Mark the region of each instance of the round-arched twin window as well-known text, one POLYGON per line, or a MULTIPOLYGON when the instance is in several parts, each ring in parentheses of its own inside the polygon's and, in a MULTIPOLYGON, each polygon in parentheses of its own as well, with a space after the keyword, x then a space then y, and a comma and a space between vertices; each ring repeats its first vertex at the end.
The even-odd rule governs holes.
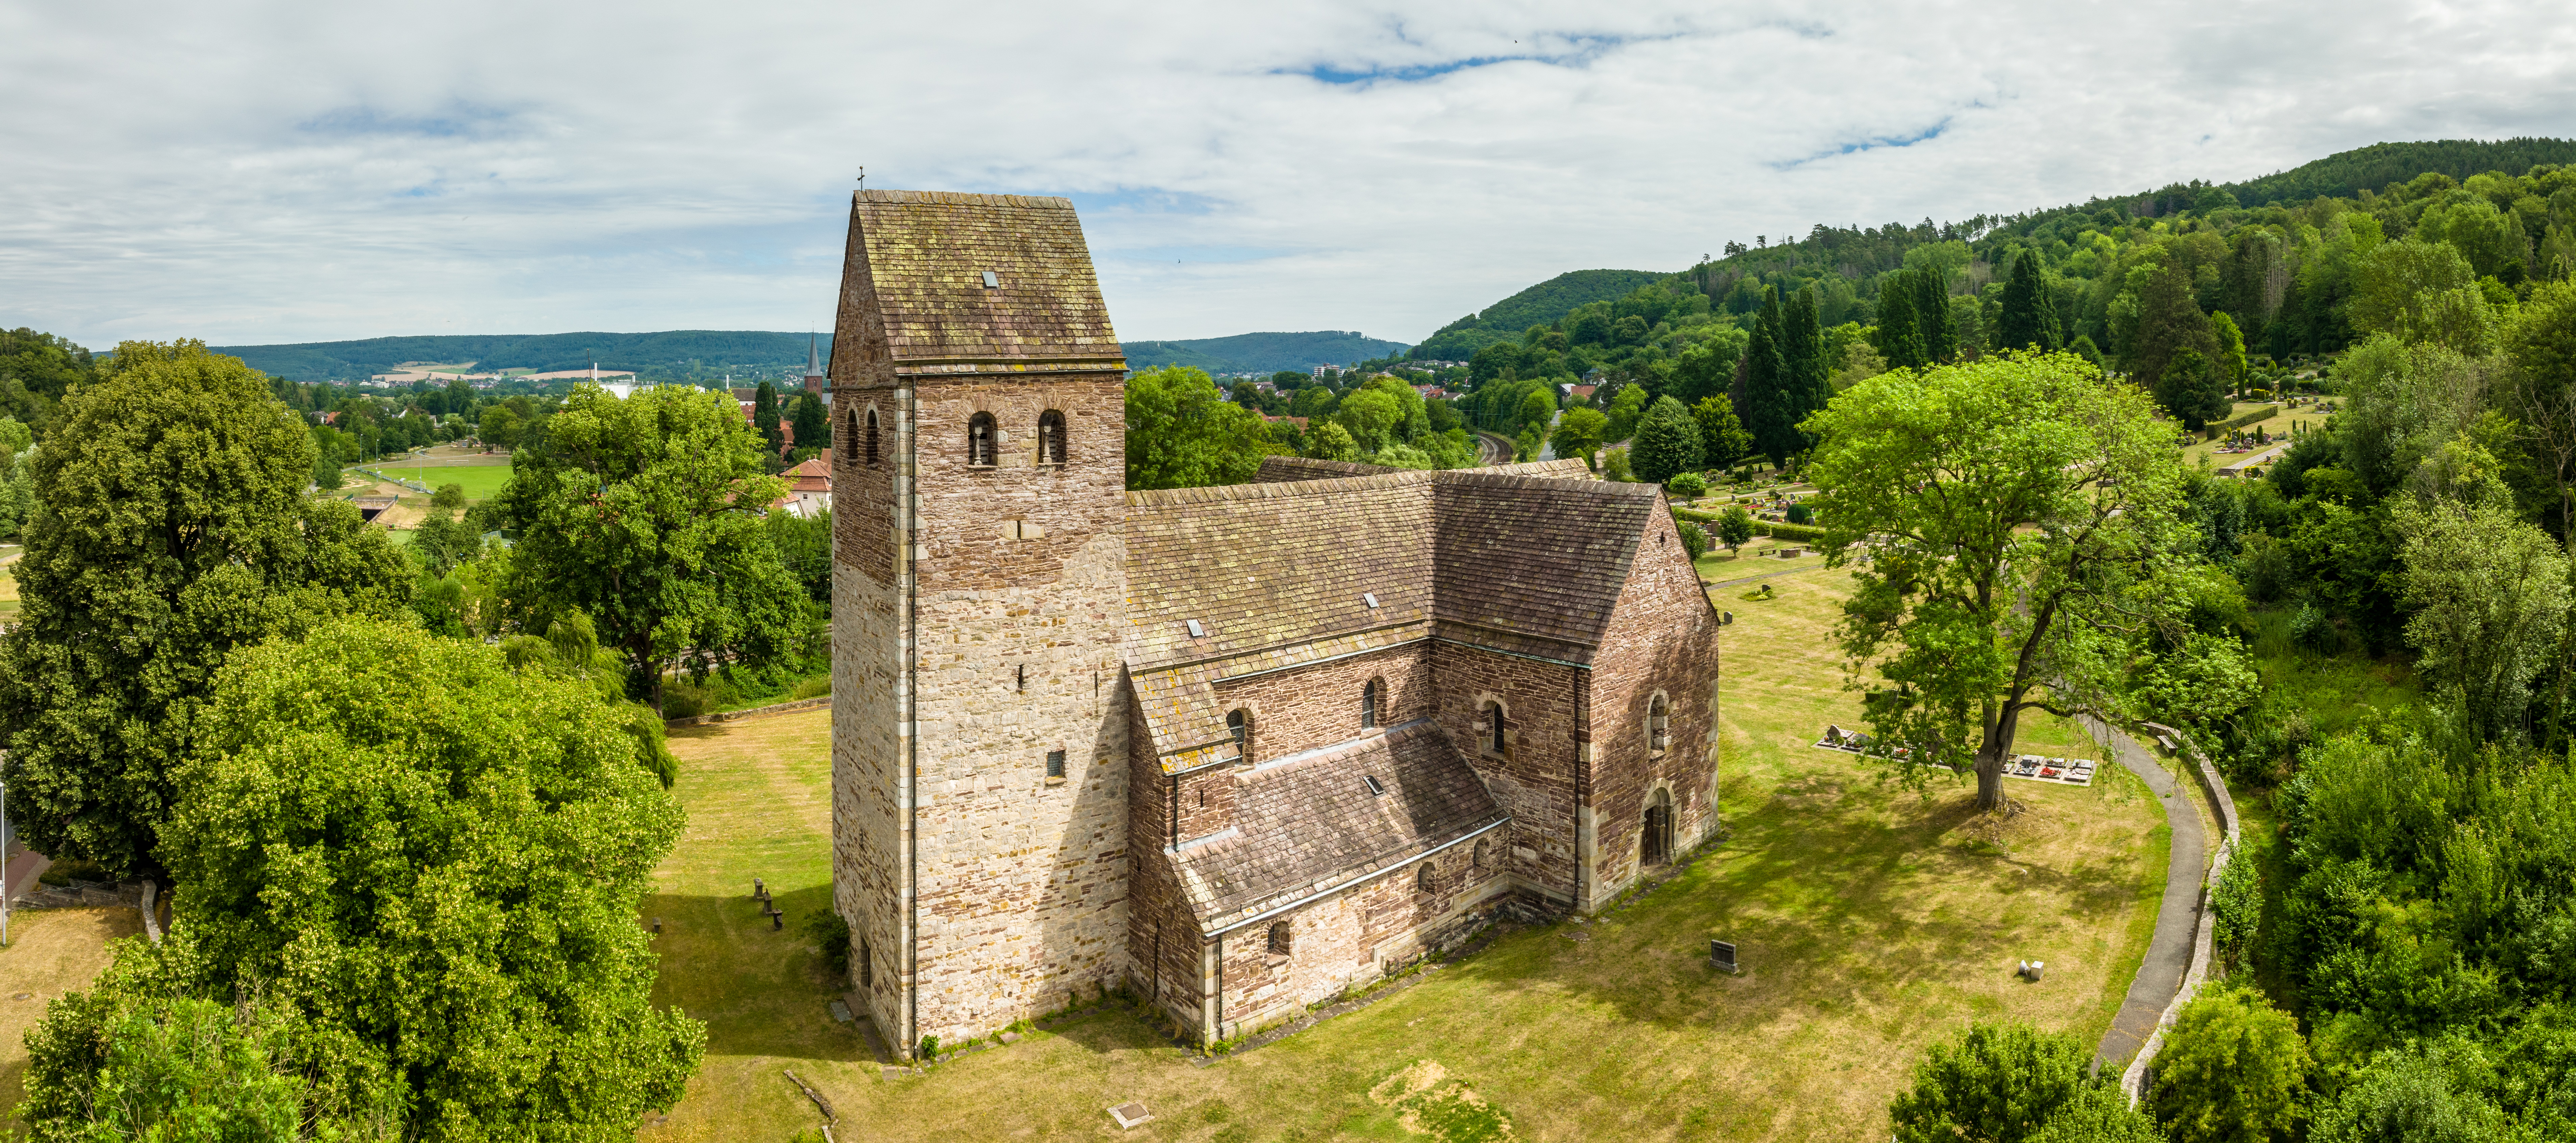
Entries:
POLYGON ((973 467, 991 467, 996 464, 997 446, 995 421, 991 413, 977 412, 971 417, 968 425, 967 464, 973 467))
POLYGON ((1046 465, 1061 465, 1065 463, 1067 454, 1065 417, 1060 411, 1048 410, 1041 414, 1038 423, 1038 463, 1046 465))

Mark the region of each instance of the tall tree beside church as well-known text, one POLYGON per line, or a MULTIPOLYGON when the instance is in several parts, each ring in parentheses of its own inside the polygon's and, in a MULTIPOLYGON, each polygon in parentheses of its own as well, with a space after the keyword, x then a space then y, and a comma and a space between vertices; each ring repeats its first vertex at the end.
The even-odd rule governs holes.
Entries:
POLYGON ((1916 293, 1915 307, 1916 323, 1927 364, 1946 364, 1958 359, 1957 337, 1951 316, 1947 282, 1938 270, 1928 267, 1918 271, 1915 277, 1916 293))
POLYGON ((2025 250, 2015 261, 2001 299, 1995 344, 1997 349, 2021 349, 2034 347, 2048 352, 2060 348, 2056 316, 2052 299, 2041 277, 2038 252, 2025 250))
POLYGON ((1880 284, 1875 343, 1889 370, 1923 368, 1927 363, 1924 342, 1917 327, 1915 271, 1900 270, 1887 275, 1880 284))
POLYGON ((276 401, 265 378, 240 360, 182 342, 125 342, 102 377, 65 394, 53 436, 32 457, 30 481, 39 512, 25 532, 26 555, 13 568, 24 602, 18 625, 0 640, 0 747, 10 748, 11 818, 29 846, 59 859, 88 858, 118 877, 156 871, 162 834, 181 795, 178 777, 218 671, 236 651, 276 638, 296 639, 326 620, 351 613, 386 618, 406 611, 414 575, 405 557, 345 501, 306 498, 317 452, 304 422, 276 401))
POLYGON ((2128 365, 2133 377, 2151 385, 2164 377, 2169 362, 2184 349, 2195 351, 2205 360, 2216 357, 2218 347, 2208 319, 2194 300, 2191 275, 2170 261, 2157 262, 2142 275, 2133 270, 2131 279, 2140 283, 2136 291, 2137 319, 2128 354, 2128 365))
POLYGON ((1755 322, 1747 349, 1744 394, 1755 447, 1778 465, 1805 448, 1805 441, 1796 428, 1800 413, 1789 387, 1789 370, 1782 344, 1784 323, 1776 291, 1766 290, 1765 302, 1755 322))
POLYGON ((811 391, 803 391, 796 394, 791 404, 790 422, 793 430, 795 448, 800 451, 818 450, 830 447, 829 419, 822 397, 811 391))

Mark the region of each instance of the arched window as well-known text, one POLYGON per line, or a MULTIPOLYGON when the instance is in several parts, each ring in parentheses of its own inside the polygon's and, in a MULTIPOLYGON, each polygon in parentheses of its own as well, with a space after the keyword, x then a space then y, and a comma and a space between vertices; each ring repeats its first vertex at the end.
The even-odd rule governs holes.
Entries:
POLYGON ((1659 754, 1668 748, 1670 736, 1669 725, 1669 705, 1664 695, 1658 694, 1652 698, 1647 726, 1650 749, 1659 754))
POLYGON ((1268 929, 1267 942, 1267 950, 1270 955, 1285 956, 1290 955, 1292 944, 1292 937, 1289 924, 1283 921, 1273 923, 1268 929))
POLYGON ((971 416, 968 427, 967 462, 969 466, 982 467, 994 467, 997 447, 995 421, 991 414, 979 412, 971 416))
POLYGON ((1048 410, 1041 414, 1038 423, 1038 462, 1042 464, 1061 465, 1066 462, 1066 430, 1064 414, 1055 410, 1048 410))
POLYGON ((1506 717, 1504 709, 1497 703, 1489 701, 1482 706, 1484 729, 1482 748, 1493 754, 1504 754, 1507 742, 1506 717))
POLYGON ((1640 859, 1647 864, 1666 864, 1672 860, 1673 842, 1673 812, 1669 790, 1658 788, 1651 797, 1645 811, 1644 820, 1640 835, 1640 859))
POLYGON ((1424 893, 1436 893, 1437 883, 1433 864, 1426 862, 1419 870, 1417 878, 1417 889, 1424 893))
POLYGON ((1364 687, 1362 720, 1361 725, 1363 729, 1375 728, 1380 725, 1380 709, 1381 697, 1380 682, 1371 679, 1364 687))
POLYGON ((1250 721, 1246 711, 1239 708, 1228 713, 1226 721, 1229 735, 1236 750, 1236 757, 1240 760, 1249 760, 1249 733, 1250 721))
POLYGON ((870 407, 866 417, 865 450, 866 464, 873 469, 879 465, 879 420, 877 411, 870 407))

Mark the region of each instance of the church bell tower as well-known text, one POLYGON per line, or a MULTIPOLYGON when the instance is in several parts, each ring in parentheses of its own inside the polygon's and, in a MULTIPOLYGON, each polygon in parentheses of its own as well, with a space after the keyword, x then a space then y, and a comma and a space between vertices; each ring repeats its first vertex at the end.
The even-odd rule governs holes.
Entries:
POLYGON ((1125 972, 1127 716, 1119 657, 1124 621, 1124 364, 1072 205, 1063 198, 862 190, 854 196, 830 374, 834 436, 833 754, 834 906, 851 923, 853 982, 863 1009, 889 1041, 908 1051, 928 1035, 953 1043, 1060 1006, 1072 990, 1096 991, 1125 972))

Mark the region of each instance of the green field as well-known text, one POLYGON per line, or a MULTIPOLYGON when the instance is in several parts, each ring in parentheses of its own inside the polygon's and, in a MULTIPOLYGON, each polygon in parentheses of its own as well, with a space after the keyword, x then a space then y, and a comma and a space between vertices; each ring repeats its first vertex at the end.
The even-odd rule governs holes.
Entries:
MULTIPOLYGON (((1205 1069, 1118 1005, 916 1076, 882 1077, 857 1033, 824 1014, 837 989, 794 920, 828 905, 830 845, 828 716, 820 711, 674 732, 690 826, 642 910, 665 921, 657 998, 710 1022, 708 1058, 679 1107, 638 1134, 644 1140, 785 1139, 822 1121, 782 1073, 791 1068, 836 1104, 838 1139, 1116 1136, 1134 1140, 1404 1139, 1401 1077, 1445 1076, 1427 1092, 1458 1112, 1472 1095, 1523 1139, 1883 1139, 1886 1106, 1924 1045, 1972 1018, 2019 1017, 2093 1041, 2108 1027, 2146 946, 2162 886, 2166 838, 2157 802, 2116 766, 2090 790, 2008 782, 2022 813, 2005 821, 1974 812, 1972 784, 1944 782, 1922 795, 1888 785, 1868 763, 1809 746, 1826 722, 1857 722, 1827 636, 1842 597, 1840 574, 1818 570, 1778 578, 1778 599, 1734 606, 1739 622, 1727 629, 1721 798, 1734 833, 1673 880, 1598 921, 1519 930, 1374 1006, 1205 1069), (1736 941, 1749 971, 1723 978, 1704 967, 1708 937, 1736 941), (772 885, 791 929, 773 933, 748 896, 755 875, 772 885), (1155 1122, 1117 1134, 1101 1109, 1130 1098, 1147 1102, 1155 1122), (2012 974, 2016 957, 2048 961, 2046 984, 2024 984, 2012 974)), ((2074 728, 2042 718, 2024 743, 2051 754, 2090 748, 2074 728)))
MULTIPOLYGON (((431 465, 418 467, 388 463, 369 466, 386 475, 424 483, 434 490, 446 484, 455 483, 464 486, 469 502, 481 501, 496 495, 513 470, 507 465, 431 465)), ((366 481, 372 479, 352 468, 344 476, 350 481, 366 481)))

